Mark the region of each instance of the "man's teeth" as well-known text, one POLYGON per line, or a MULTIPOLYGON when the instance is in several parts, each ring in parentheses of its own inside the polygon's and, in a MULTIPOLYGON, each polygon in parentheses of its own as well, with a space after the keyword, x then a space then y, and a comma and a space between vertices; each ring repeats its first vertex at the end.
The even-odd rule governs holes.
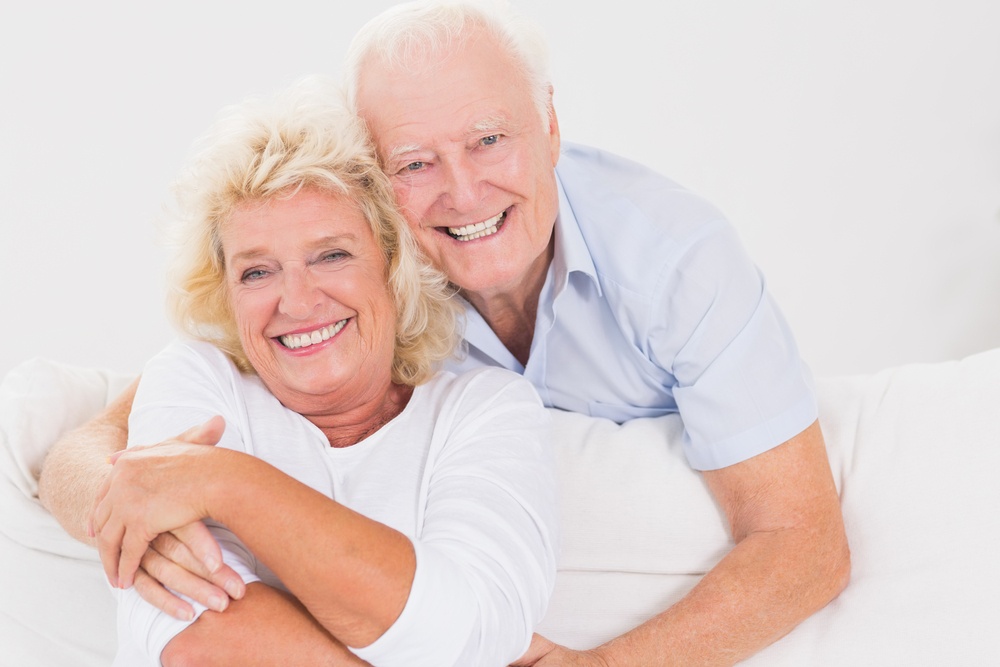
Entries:
POLYGON ((310 346, 321 342, 327 340, 338 333, 347 323, 346 319, 308 333, 284 335, 279 337, 280 342, 290 349, 297 349, 310 346))
POLYGON ((469 241, 491 235, 497 232, 503 221, 506 215, 506 210, 490 219, 477 223, 460 227, 449 227, 448 232, 454 238, 461 241, 469 241))

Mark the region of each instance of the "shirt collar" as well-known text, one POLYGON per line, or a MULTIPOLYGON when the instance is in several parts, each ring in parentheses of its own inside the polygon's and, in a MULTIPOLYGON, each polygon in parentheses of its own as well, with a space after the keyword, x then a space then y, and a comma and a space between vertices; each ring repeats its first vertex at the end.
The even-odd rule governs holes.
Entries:
POLYGON ((578 221, 566 194, 561 180, 556 172, 559 203, 559 213, 555 225, 555 242, 552 266, 552 276, 557 295, 565 288, 570 273, 579 272, 589 277, 598 290, 598 295, 602 292, 596 269, 585 239, 580 229, 578 221))
MULTIPOLYGON (((566 195, 560 179, 556 173, 559 202, 559 212, 555 225, 554 255, 542 291, 540 302, 551 304, 557 296, 565 290, 570 273, 579 273, 589 277, 596 287, 598 294, 602 294, 601 286, 597 276, 597 271, 575 215, 566 195)), ((468 343, 478 348, 505 367, 523 374, 526 370, 515 357, 506 349, 476 310, 463 296, 457 295, 465 308, 465 327, 463 336, 468 343)), ((540 334, 536 328, 536 338, 540 334)))

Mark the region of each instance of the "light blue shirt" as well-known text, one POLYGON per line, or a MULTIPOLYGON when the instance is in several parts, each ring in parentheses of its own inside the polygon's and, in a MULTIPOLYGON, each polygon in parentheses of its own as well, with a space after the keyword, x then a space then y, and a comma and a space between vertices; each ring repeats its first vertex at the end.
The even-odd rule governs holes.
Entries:
POLYGON ((638 164, 598 150, 565 143, 556 169, 561 207, 555 227, 555 252, 541 293, 528 363, 523 367, 505 347, 476 310, 466 303, 465 357, 450 367, 459 371, 486 365, 502 367, 520 373, 532 382, 547 406, 620 421, 679 412, 685 429, 685 453, 692 468, 706 470, 729 466, 779 445, 804 430, 818 417, 810 374, 799 357, 793 336, 731 225, 714 207, 667 179, 638 164))

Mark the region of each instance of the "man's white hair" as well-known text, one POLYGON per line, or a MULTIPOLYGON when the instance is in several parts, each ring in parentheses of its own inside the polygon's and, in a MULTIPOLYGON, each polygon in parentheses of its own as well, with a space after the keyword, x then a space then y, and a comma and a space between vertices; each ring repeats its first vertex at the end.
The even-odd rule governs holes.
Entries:
POLYGON ((350 44, 345 63, 345 86, 349 105, 354 112, 358 112, 357 97, 364 71, 368 66, 384 67, 392 71, 410 71, 429 54, 447 55, 462 45, 467 39, 485 34, 495 41, 500 50, 510 56, 520 69, 544 124, 548 124, 551 111, 551 81, 547 44, 539 27, 517 11, 505 0, 416 0, 391 7, 375 17, 361 28, 350 44))

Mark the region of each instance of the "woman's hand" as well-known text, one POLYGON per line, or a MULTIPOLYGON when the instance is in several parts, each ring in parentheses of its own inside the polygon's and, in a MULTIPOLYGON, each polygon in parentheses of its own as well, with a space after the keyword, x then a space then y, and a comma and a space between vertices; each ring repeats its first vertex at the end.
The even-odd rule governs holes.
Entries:
MULTIPOLYGON (((126 589, 133 584, 136 571, 150 544, 160 534, 181 528, 208 516, 205 500, 209 483, 219 477, 211 463, 231 452, 202 445, 214 445, 221 437, 225 424, 221 417, 213 418, 173 439, 154 446, 131 449, 112 456, 113 469, 97 496, 91 522, 106 575, 113 586, 126 589)), ((221 551, 214 540, 195 539, 192 545, 197 558, 210 573, 222 568, 221 551)))

